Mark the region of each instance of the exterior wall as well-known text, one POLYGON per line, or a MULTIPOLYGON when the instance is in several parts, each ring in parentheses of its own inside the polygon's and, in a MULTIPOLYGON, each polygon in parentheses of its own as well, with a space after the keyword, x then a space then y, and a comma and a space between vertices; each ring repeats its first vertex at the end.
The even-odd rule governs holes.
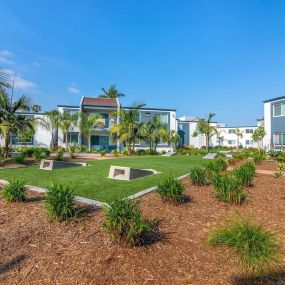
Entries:
POLYGON ((264 127, 266 134, 264 140, 264 146, 268 149, 269 149, 272 143, 272 138, 271 123, 271 119, 272 115, 271 114, 271 102, 266 102, 268 103, 264 103, 264 127))

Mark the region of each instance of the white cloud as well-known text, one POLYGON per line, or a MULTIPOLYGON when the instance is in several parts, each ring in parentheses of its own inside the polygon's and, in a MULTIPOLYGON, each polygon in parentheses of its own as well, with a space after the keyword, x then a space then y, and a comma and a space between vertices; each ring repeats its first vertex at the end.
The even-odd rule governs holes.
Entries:
POLYGON ((11 52, 8 50, 0 50, 0 63, 7 65, 14 65, 15 63, 12 59, 11 61, 12 52, 11 52))
POLYGON ((29 81, 25 79, 20 76, 16 76, 15 79, 14 87, 15 89, 26 90, 33 89, 37 87, 37 86, 34 82, 30 81, 29 81))
POLYGON ((77 94, 81 93, 79 89, 76 84, 72 84, 68 87, 68 91, 72 93, 77 94))

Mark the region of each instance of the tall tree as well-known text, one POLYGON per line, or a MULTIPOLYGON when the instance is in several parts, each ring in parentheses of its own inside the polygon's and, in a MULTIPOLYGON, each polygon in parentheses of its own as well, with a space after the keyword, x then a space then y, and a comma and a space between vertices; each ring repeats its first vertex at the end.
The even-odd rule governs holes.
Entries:
POLYGON ((252 135, 252 137, 253 141, 257 143, 259 149, 263 148, 263 140, 266 134, 265 130, 263 125, 260 125, 259 127, 255 129, 252 135))
POLYGON ((224 140, 224 136, 222 135, 224 131, 223 130, 219 131, 217 129, 216 135, 217 133, 217 142, 219 146, 223 145, 224 140))
POLYGON ((243 138, 243 133, 245 133, 238 128, 236 128, 235 131, 235 133, 237 137, 237 148, 239 148, 240 144, 240 138, 243 138))
POLYGON ((193 135, 195 137, 197 137, 199 135, 205 135, 206 143, 206 149, 208 153, 209 151, 209 146, 210 140, 216 133, 217 135, 217 129, 216 127, 211 125, 212 119, 215 115, 214 113, 210 113, 206 119, 199 119, 197 123, 196 129, 193 135))
POLYGON ((84 136, 87 136, 88 140, 88 149, 91 150, 91 135, 92 129, 98 125, 99 121, 102 117, 100 114, 96 113, 92 114, 80 113, 80 117, 79 124, 81 132, 84 136))
POLYGON ((78 113, 71 114, 67 112, 63 112, 65 113, 61 114, 59 126, 60 129, 62 130, 64 138, 66 145, 66 150, 68 150, 69 143, 68 140, 68 133, 73 130, 74 127, 77 126, 78 120, 78 113))
POLYGON ((149 145, 150 150, 155 151, 156 151, 158 143, 162 141, 165 137, 166 139, 167 131, 165 127, 159 120, 157 117, 158 116, 154 116, 151 121, 150 121, 145 124, 144 125, 141 134, 142 132, 142 137, 145 142, 149 145))
POLYGON ((44 113, 45 116, 43 120, 43 126, 50 132, 51 136, 51 138, 50 147, 53 148, 55 147, 55 144, 57 131, 59 127, 61 119, 61 115, 59 111, 55 109, 44 113))
POLYGON ((123 97, 126 95, 122 93, 121 93, 117 90, 115 85, 110 85, 109 89, 107 91, 105 88, 101 88, 101 89, 103 93, 104 94, 99 95, 100 98, 118 98, 123 97))
POLYGON ((12 135, 19 135, 29 130, 34 133, 34 126, 35 120, 32 116, 22 115, 18 114, 18 112, 25 111, 29 111, 31 107, 30 99, 24 95, 14 102, 11 97, 5 90, 1 89, 0 92, 0 131, 4 139, 4 145, 3 156, 8 157, 11 138, 12 135))
POLYGON ((143 104, 139 105, 134 105, 133 109, 127 110, 121 109, 117 114, 120 118, 120 123, 113 126, 111 130, 111 134, 114 141, 121 142, 125 145, 129 153, 134 153, 135 148, 135 144, 142 138, 142 129, 143 125, 138 119, 139 114, 138 109, 145 105, 143 104))

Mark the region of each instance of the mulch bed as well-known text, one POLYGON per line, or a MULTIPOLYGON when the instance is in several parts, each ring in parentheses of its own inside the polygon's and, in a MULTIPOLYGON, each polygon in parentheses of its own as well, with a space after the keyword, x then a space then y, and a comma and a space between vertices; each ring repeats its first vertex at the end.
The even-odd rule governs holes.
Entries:
MULTIPOLYGON (((255 165, 256 169, 263 170, 277 171, 278 169, 276 162, 273 160, 266 160, 264 161, 263 161, 259 164, 257 164, 255 165)), ((245 160, 239 161, 235 164, 237 165, 231 165, 229 166, 236 167, 237 167, 245 163, 246 162, 253 162, 252 160, 248 159, 249 160, 245 160)))
POLYGON ((187 178, 184 181, 190 201, 178 207, 163 203, 156 193, 152 193, 141 198, 143 212, 149 219, 159 219, 160 227, 164 239, 146 247, 129 248, 114 244, 103 230, 101 225, 104 217, 102 210, 94 209, 85 216, 75 221, 59 223, 49 223, 46 214, 43 210, 41 196, 33 194, 29 194, 29 199, 26 203, 8 204, 0 200, 0 284, 143 284, 191 284, 195 285, 260 284, 285 284, 285 271, 280 269, 274 280, 247 278, 242 275, 235 256, 230 253, 226 248, 212 248, 207 246, 205 242, 212 227, 223 225, 230 219, 236 217, 247 217, 263 223, 269 229, 277 231, 279 240, 282 244, 281 257, 285 261, 284 243, 285 233, 285 177, 278 179, 268 176, 258 174, 255 179, 253 187, 248 188, 249 195, 246 203, 240 207, 227 205, 216 200, 212 195, 212 187, 196 187, 191 185, 187 178))

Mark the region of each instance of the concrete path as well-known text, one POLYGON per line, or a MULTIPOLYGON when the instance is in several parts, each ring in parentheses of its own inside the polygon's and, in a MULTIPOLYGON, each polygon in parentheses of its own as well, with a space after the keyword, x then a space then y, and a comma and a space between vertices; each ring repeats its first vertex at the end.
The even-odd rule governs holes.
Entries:
POLYGON ((217 153, 208 153, 207 155, 202 158, 204 159, 214 159, 217 155, 217 153))

